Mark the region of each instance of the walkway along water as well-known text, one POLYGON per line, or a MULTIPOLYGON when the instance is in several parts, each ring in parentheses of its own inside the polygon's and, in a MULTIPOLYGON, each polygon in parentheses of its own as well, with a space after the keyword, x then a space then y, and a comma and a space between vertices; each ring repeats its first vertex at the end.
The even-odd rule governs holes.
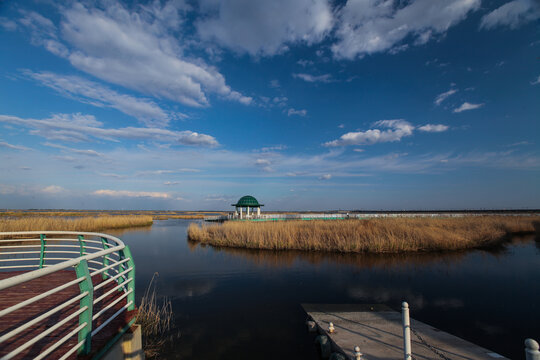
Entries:
MULTIPOLYGON (((41 359, 46 357, 69 359, 79 356, 96 359, 106 356, 108 351, 121 345, 123 335, 132 329, 137 313, 135 306, 135 265, 129 247, 116 237, 101 233, 44 231, 40 232, 24 232, 0 233, 0 313, 0 359, 25 358, 41 359)), ((142 355, 142 349, 132 349, 132 359, 142 355)), ((133 342, 140 344, 140 338, 133 342)))

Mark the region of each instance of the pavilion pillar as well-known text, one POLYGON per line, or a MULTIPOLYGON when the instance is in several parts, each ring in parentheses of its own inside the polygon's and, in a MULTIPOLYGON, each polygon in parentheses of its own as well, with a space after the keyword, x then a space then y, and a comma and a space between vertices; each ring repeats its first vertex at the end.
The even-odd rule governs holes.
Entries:
POLYGON ((257 207, 257 216, 259 219, 260 215, 260 207, 257 207))
POLYGON ((247 206, 247 218, 251 217, 250 216, 249 210, 249 206, 247 206))
POLYGON ((243 209, 244 208, 240 207, 240 219, 244 218, 243 217, 243 209))

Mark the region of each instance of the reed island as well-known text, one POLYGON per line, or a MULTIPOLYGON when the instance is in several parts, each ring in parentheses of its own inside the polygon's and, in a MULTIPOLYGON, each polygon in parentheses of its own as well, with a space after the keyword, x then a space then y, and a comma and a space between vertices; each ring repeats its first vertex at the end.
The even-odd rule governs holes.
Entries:
POLYGON ((188 229, 188 241, 220 247, 229 247, 255 249, 323 251, 350 253, 389 253, 412 252, 447 251, 489 247, 504 243, 511 235, 540 233, 540 216, 466 216, 446 218, 388 218, 329 220, 298 220, 261 222, 253 221, 227 221, 221 224, 191 224, 188 229))

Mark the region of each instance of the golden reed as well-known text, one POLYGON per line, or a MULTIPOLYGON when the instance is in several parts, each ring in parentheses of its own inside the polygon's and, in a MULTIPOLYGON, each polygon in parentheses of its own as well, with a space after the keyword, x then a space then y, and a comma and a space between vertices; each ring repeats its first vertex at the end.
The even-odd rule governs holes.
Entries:
POLYGON ((500 243, 506 239, 508 235, 540 232, 540 217, 494 216, 472 216, 455 218, 390 218, 361 220, 357 219, 345 220, 324 220, 304 221, 300 220, 273 222, 243 222, 231 221, 216 225, 204 225, 191 224, 188 229, 188 240, 216 246, 256 249, 325 251, 352 253, 370 252, 377 253, 388 253, 454 250, 484 247, 500 243))
POLYGON ((41 216, 35 217, 13 218, 0 218, 0 232, 25 231, 53 230, 54 231, 76 231, 89 232, 108 229, 115 229, 153 225, 153 220, 152 216, 140 215, 118 215, 116 216, 80 217, 73 219, 57 217, 41 216))

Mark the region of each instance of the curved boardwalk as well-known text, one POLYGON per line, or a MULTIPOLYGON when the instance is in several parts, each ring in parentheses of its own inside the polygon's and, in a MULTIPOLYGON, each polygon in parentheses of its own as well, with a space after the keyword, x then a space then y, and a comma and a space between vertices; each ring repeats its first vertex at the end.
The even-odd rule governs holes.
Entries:
MULTIPOLYGON (((75 271, 63 270, 0 291, 0 311, 46 291, 52 289, 76 278, 75 271)), ((1 336, 81 293, 77 284, 63 290, 5 316, 0 320, 0 336, 1 336)), ((75 302, 60 311, 5 342, 0 347, 0 357, 4 356, 22 344, 30 340, 47 328, 57 323, 79 309, 79 302, 75 302)), ((104 329, 92 337, 91 354, 82 358, 90 358, 106 345, 126 324, 136 316, 137 310, 123 312, 109 323, 104 329)), ((78 325, 78 316, 55 331, 29 347, 14 358, 19 359, 30 359, 35 357, 66 335, 78 325)), ((49 359, 58 359, 79 342, 76 334, 47 357, 49 359)), ((107 319, 126 304, 126 299, 121 300, 93 322, 93 329, 97 328, 107 319)), ((117 297, 114 292, 94 306, 94 314, 113 301, 117 297)), ((99 297, 117 285, 113 282, 94 291, 94 298, 99 297)), ((0 280, 24 273, 24 271, 12 271, 10 272, 0 272, 0 280)), ((100 276, 94 276, 92 279, 94 287, 102 281, 100 276)), ((76 353, 69 358, 76 359, 76 353)))

